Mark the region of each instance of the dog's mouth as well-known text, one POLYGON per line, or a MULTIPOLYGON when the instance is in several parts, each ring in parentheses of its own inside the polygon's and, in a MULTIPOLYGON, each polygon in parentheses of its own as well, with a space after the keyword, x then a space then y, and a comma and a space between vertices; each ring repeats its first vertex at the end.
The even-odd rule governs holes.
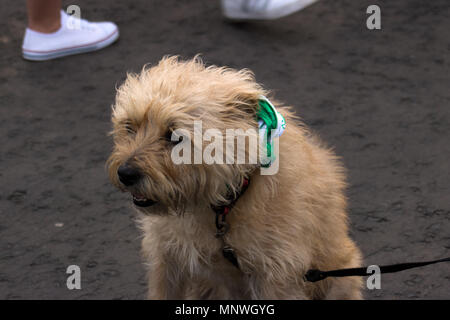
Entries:
POLYGON ((153 205, 157 202, 151 199, 147 198, 141 194, 137 193, 132 193, 133 202, 136 206, 143 207, 148 207, 153 205))

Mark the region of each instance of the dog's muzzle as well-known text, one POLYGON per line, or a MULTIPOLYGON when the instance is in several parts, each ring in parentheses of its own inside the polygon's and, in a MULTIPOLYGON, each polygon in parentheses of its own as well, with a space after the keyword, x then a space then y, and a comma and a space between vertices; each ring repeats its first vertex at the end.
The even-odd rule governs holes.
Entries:
MULTIPOLYGON (((117 172, 120 182, 126 187, 131 187, 137 184, 141 180, 142 176, 139 170, 134 167, 129 165, 130 164, 125 163, 118 168, 117 172)), ((151 199, 150 199, 139 193, 130 190, 131 195, 132 193, 133 202, 136 206, 143 207, 148 207, 153 205, 157 202, 151 199)))
POLYGON ((119 167, 117 172, 120 182, 126 186, 131 186, 135 184, 140 180, 142 176, 138 169, 135 168, 127 164, 124 164, 119 167))
POLYGON ((148 207, 153 205, 156 204, 156 201, 146 198, 140 194, 138 194, 132 193, 133 198, 133 202, 136 206, 143 207, 148 207))

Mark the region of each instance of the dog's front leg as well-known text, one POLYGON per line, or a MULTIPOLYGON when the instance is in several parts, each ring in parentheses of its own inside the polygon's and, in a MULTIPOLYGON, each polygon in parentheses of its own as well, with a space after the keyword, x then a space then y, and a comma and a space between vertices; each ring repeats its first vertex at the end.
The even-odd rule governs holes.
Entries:
POLYGON ((148 299, 153 300, 178 299, 183 299, 184 297, 185 281, 180 273, 168 263, 161 259, 155 259, 152 264, 151 268, 148 272, 148 299))
POLYGON ((299 285, 294 281, 287 281, 284 279, 277 279, 266 277, 258 277, 257 279, 253 279, 251 286, 251 298, 255 300, 307 300, 309 299, 305 292, 303 287, 299 285))

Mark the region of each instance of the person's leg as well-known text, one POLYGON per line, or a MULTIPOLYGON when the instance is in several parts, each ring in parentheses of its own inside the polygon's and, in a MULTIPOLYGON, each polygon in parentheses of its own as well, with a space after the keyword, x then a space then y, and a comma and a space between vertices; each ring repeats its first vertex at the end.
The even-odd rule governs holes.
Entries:
POLYGON ((27 0, 28 24, 28 28, 35 31, 43 33, 51 33, 55 32, 60 29, 61 25, 61 21, 60 12, 62 5, 62 0, 27 0))

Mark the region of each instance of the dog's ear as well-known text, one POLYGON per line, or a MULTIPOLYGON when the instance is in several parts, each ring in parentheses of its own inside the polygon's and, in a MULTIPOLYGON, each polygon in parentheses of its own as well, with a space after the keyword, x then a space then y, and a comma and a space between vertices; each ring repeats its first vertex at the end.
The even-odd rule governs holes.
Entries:
POLYGON ((251 118, 256 119, 257 111, 258 110, 259 96, 254 94, 247 94, 243 93, 235 96, 233 98, 227 105, 224 111, 225 116, 238 120, 246 119, 251 118))
POLYGON ((252 95, 252 96, 245 97, 241 106, 242 111, 255 117, 258 109, 259 97, 256 97, 252 95))
POLYGON ((221 106, 225 106, 225 113, 231 117, 240 119, 241 120, 252 118, 256 119, 256 115, 258 108, 258 101, 260 97, 268 94, 261 85, 257 83, 253 73, 247 69, 238 70, 229 68, 222 68, 212 67, 214 68, 208 68, 209 71, 215 70, 216 74, 214 86, 214 95, 221 106))

